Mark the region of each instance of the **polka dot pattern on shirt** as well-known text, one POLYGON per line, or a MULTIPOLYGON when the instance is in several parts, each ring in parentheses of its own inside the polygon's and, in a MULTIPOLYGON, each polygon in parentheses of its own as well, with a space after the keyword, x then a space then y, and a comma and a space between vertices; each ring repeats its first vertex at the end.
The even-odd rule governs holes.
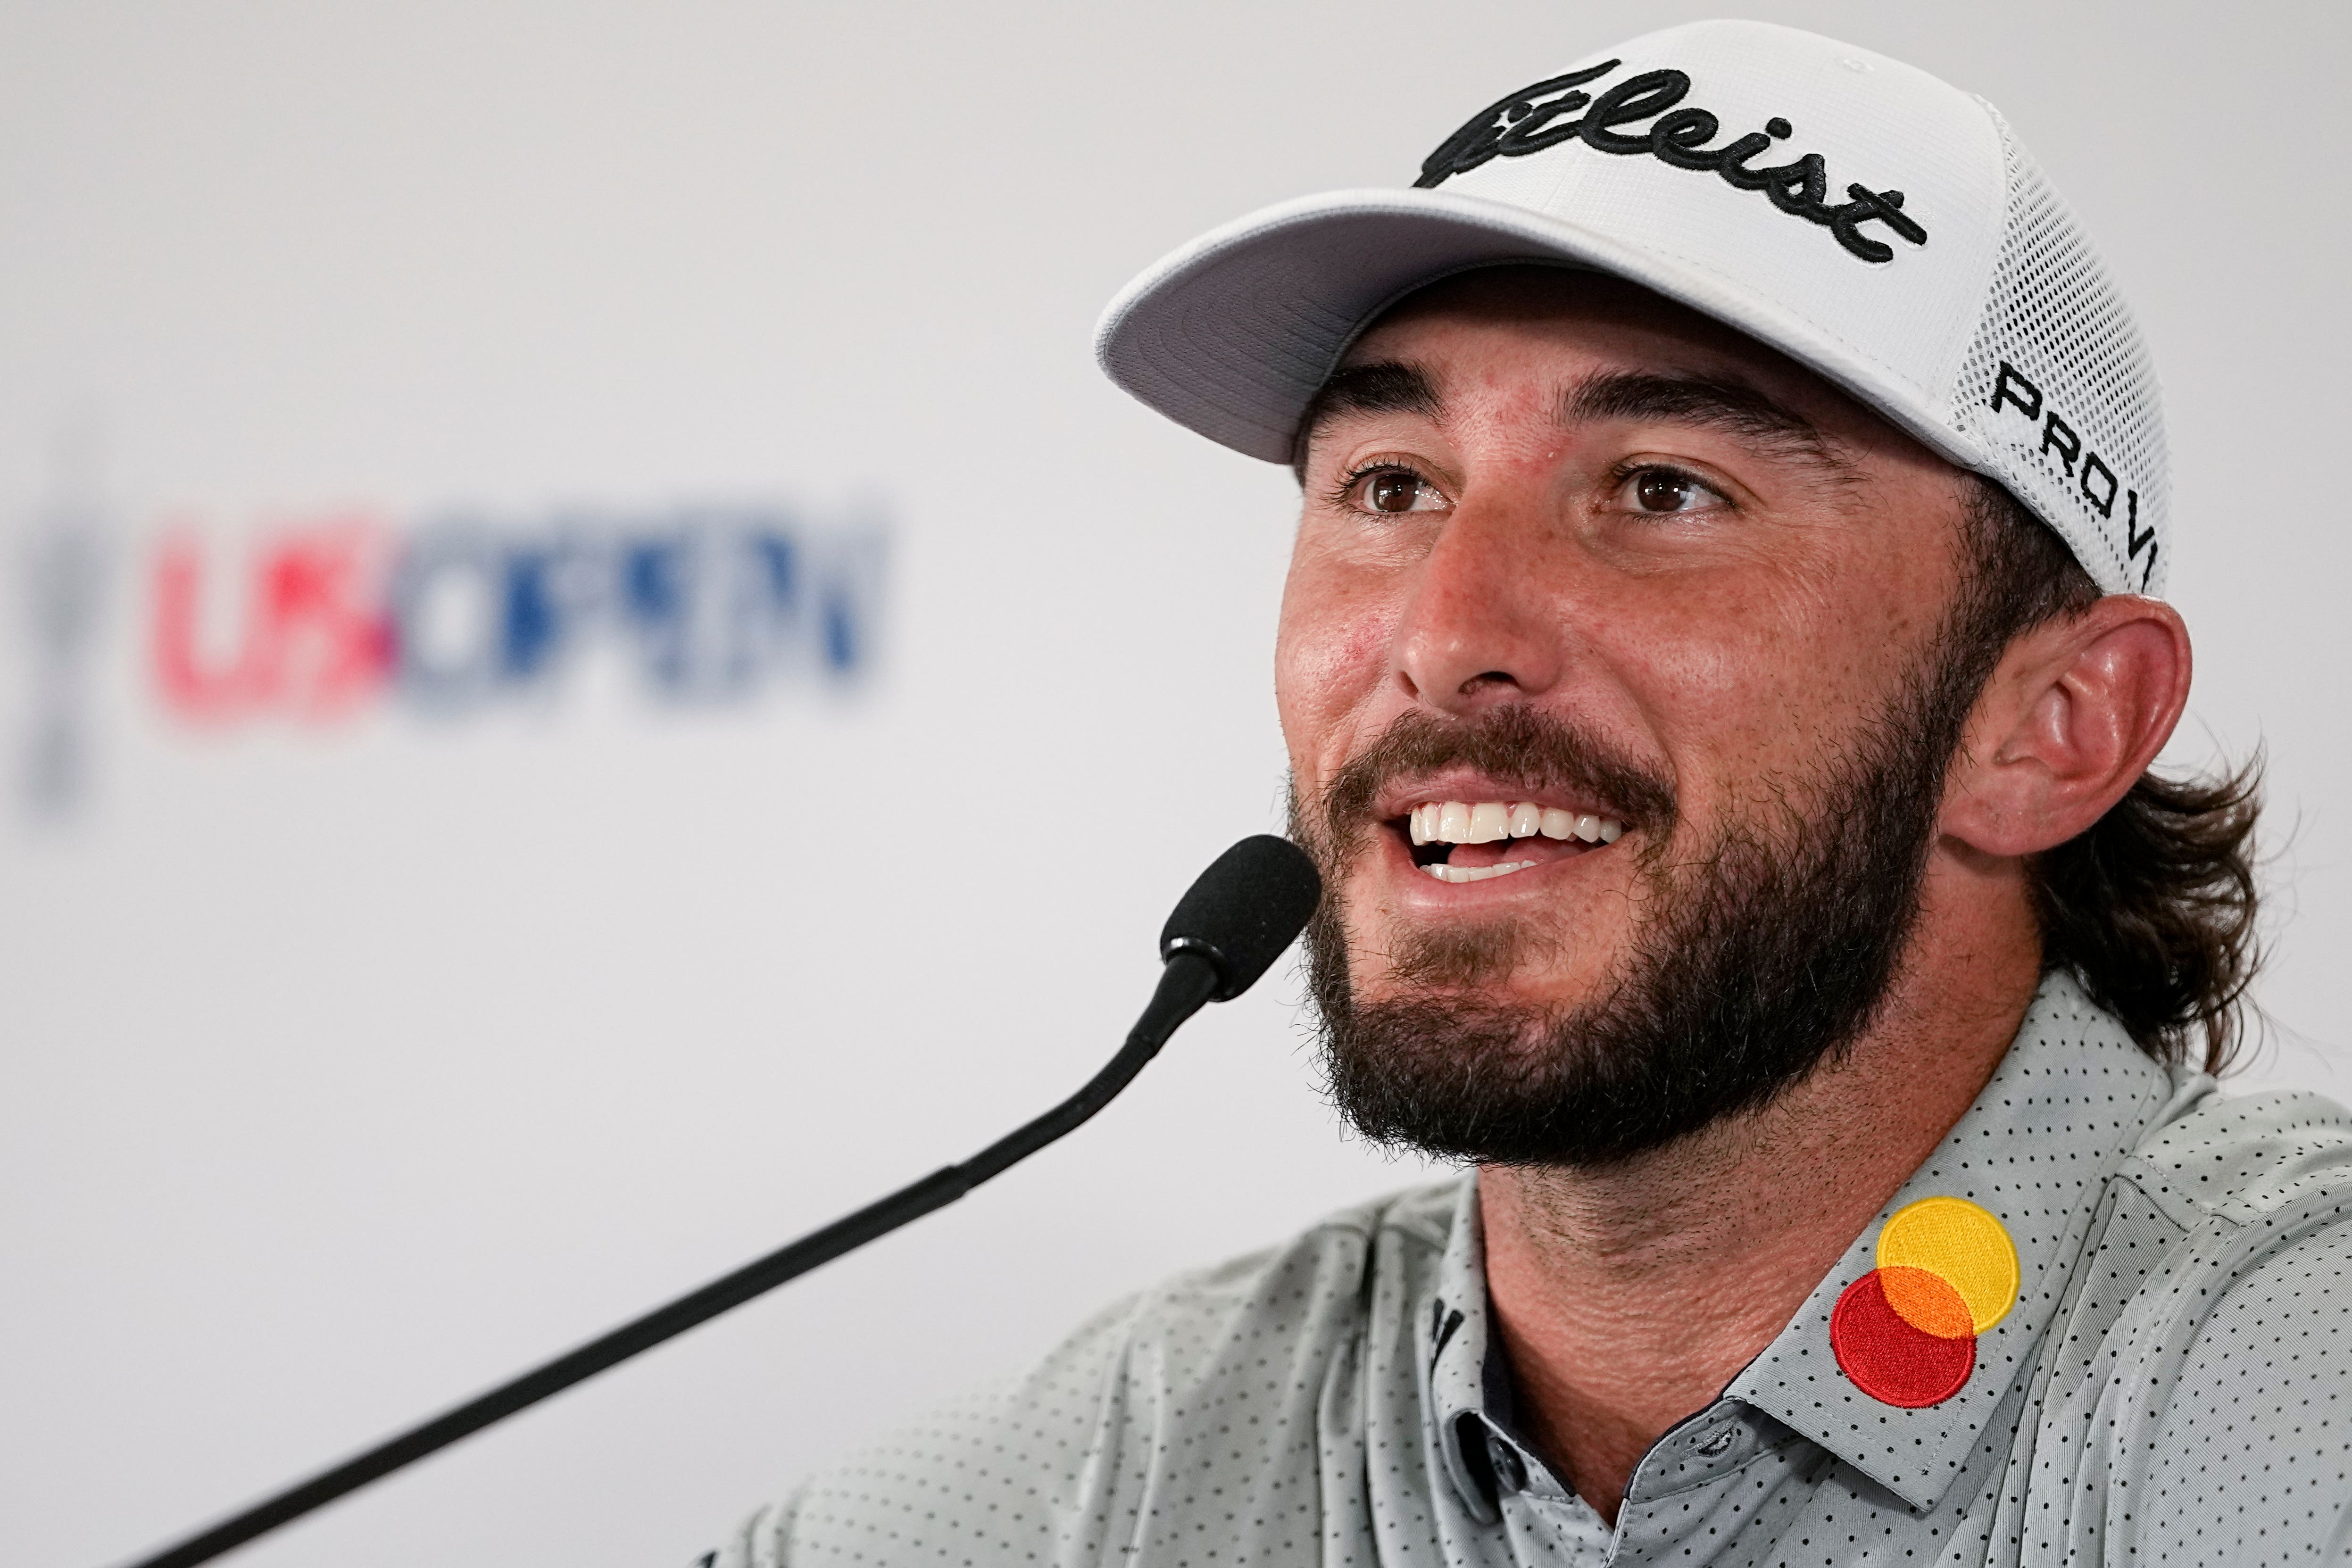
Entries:
POLYGON ((2223 1098, 2199 1074, 2159 1069, 2063 975, 2049 977, 1985 1092, 1885 1211, 1929 1196, 1958 1197, 1996 1215, 2019 1251, 2017 1305, 1980 1337, 1978 1367, 1951 1399, 1915 1410, 1872 1400, 1839 1372, 1827 1335, 1838 1293, 1874 1265, 1874 1221, 1769 1348, 1717 1400, 1661 1437, 1635 1470, 1612 1530, 1517 1432, 1508 1373, 1488 1334, 1475 1183, 1466 1178, 1342 1212, 1280 1248, 1171 1281, 1097 1314, 1024 1379, 962 1399, 759 1511, 704 1562, 710 1568, 1003 1564, 1235 1568, 1278 1564, 2221 1564, 2345 1561, 2352 1521, 2352 1116, 2314 1095, 2223 1098))

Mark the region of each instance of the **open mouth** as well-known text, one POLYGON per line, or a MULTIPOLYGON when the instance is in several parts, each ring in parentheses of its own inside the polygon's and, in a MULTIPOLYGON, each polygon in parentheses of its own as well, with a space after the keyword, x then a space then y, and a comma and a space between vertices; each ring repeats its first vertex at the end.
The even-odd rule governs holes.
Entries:
POLYGON ((1597 850, 1613 842, 1624 832, 1624 823, 1615 818, 1525 802, 1431 801, 1419 802, 1391 825, 1409 838, 1413 863, 1437 880, 1457 883, 1490 880, 1597 850))

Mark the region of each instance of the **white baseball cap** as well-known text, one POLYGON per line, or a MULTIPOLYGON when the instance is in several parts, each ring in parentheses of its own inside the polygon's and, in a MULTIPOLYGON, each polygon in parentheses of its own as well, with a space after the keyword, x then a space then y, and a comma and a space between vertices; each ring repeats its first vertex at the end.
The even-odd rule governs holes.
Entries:
POLYGON ((1813 369, 1954 463, 1998 480, 2060 535, 2105 592, 2161 593, 2168 558, 2168 462, 2157 377, 2137 327, 2080 225, 1992 106, 1907 65, 1811 34, 1753 21, 1710 21, 1655 32, 1580 61, 1480 110, 1432 152, 1412 188, 1339 190, 1268 207, 1199 237, 1145 271, 1113 300, 1097 328, 1097 358, 1115 383, 1181 424, 1253 457, 1289 463, 1301 414, 1358 334, 1407 293, 1453 273, 1510 261, 1563 262, 1620 276, 1717 319, 1813 369))

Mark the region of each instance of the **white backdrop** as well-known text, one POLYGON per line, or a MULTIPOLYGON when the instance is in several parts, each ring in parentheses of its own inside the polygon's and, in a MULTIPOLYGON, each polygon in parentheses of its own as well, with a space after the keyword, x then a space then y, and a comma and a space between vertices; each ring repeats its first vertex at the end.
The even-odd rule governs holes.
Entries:
MULTIPOLYGON (((1091 1072, 1146 995, 1164 909, 1217 848, 1277 822, 1281 762, 1267 674, 1291 485, 1129 405, 1092 371, 1087 331, 1110 292, 1163 249, 1255 204, 1327 186, 1400 183, 1471 110, 1582 51, 1717 5, 941 5, 7 4, 0 11, 0 1556, 69 1568, 122 1558, 988 1141, 1091 1072), (338 717, 190 726, 152 674, 157 552, 171 518, 195 516, 219 571, 288 521, 365 512, 409 532, 451 509, 529 521, 768 502, 888 531, 859 680, 789 676, 749 701, 677 706, 647 698, 612 648, 516 701, 435 715, 381 689, 338 717), (85 771, 40 770, 54 723, 88 742, 85 771)), ((2345 15, 2339 7, 1993 5, 1909 7, 1821 2, 1750 7, 1916 61, 2000 103, 2105 241, 2167 373, 2179 473, 2176 588, 2202 658, 2183 758, 2268 743, 2274 795, 2276 960, 2261 996, 2284 1026, 2247 1079, 2346 1092, 2336 958, 2352 929, 2340 456, 2345 15)), ((1316 1096, 1297 977, 1278 970, 1253 997, 1204 1017, 1102 1122, 960 1207, 252 1551, 252 1563, 679 1563, 806 1468, 971 1380, 1019 1366, 1097 1303, 1174 1269, 1250 1248, 1419 1172, 1346 1142, 1316 1096)))

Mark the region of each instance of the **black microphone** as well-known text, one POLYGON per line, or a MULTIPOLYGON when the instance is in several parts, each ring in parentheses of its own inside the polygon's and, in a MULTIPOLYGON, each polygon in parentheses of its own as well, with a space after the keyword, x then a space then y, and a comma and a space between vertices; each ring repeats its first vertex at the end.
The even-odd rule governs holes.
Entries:
POLYGON ((1164 968, 1154 995, 1118 1053, 1076 1095, 961 1165, 951 1166, 384 1442, 132 1564, 131 1568, 189 1568, 212 1559, 935 1210, 1076 1128, 1122 1091, 1181 1024, 1211 1000, 1229 1000, 1246 991, 1302 930, 1320 897, 1320 879, 1307 855, 1285 839, 1257 834, 1234 845, 1213 862, 1181 900, 1160 938, 1164 968))

